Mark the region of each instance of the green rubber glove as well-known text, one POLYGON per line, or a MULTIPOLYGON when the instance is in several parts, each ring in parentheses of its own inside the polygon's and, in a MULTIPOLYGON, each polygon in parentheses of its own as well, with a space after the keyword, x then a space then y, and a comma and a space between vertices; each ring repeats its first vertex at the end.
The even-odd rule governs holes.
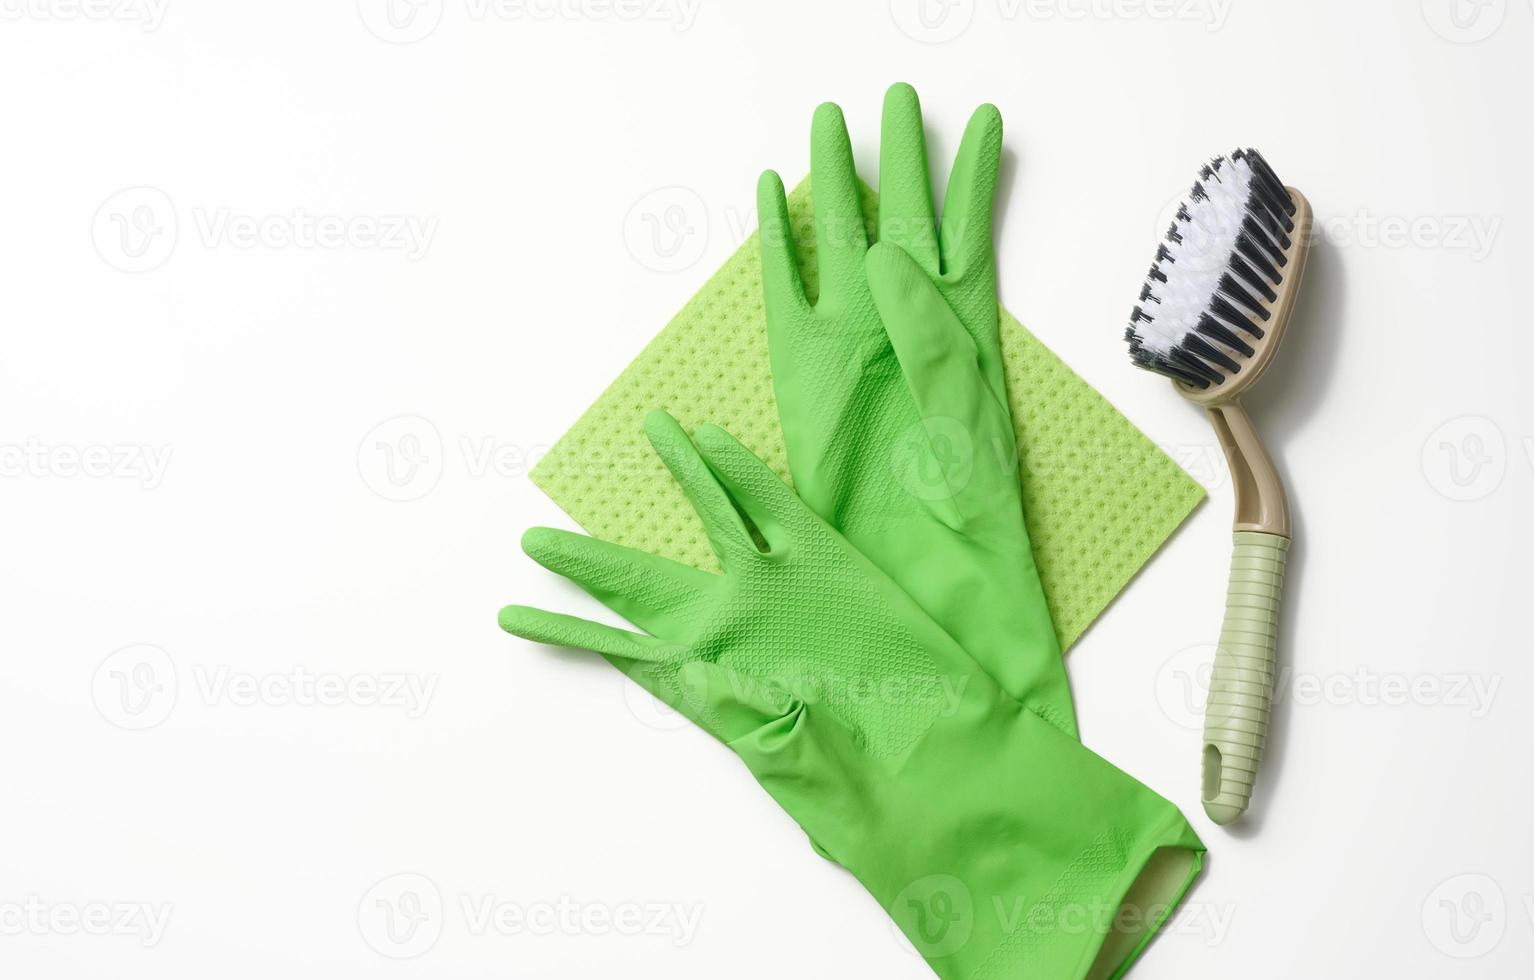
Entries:
POLYGON ((950 980, 1111 976, 1123 971, 1165 921, 1201 867, 1203 847, 1176 808, 1042 719, 997 685, 910 596, 815 514, 757 458, 717 427, 700 427, 695 446, 668 415, 654 412, 646 422, 651 442, 698 511, 725 572, 719 576, 568 532, 534 528, 523 540, 530 556, 567 577, 649 632, 649 636, 527 607, 509 606, 499 614, 503 629, 530 640, 597 650, 615 661, 646 665, 655 690, 728 744, 824 854, 846 866, 887 910, 939 975, 950 980))
POLYGON ((819 290, 813 305, 800 278, 781 179, 769 170, 758 183, 764 289, 774 384, 794 489, 808 505, 899 584, 1014 696, 1073 736, 1076 728, 1067 677, 1025 526, 1013 427, 1001 358, 992 234, 993 201, 1001 148, 1001 119, 994 106, 981 106, 967 127, 954 165, 940 227, 934 217, 920 107, 913 88, 897 83, 885 97, 881 150, 879 243, 870 248, 847 131, 840 110, 828 102, 816 111, 812 132, 812 181, 819 290))

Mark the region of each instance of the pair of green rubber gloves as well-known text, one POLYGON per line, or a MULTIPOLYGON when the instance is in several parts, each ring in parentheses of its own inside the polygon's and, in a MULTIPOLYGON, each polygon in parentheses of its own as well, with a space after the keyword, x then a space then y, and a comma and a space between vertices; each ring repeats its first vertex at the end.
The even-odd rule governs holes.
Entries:
POLYGON ((818 294, 812 301, 801 279, 782 183, 770 172, 758 184, 764 287, 773 375, 794 489, 717 426, 700 426, 692 439, 663 411, 646 419, 649 441, 697 510, 724 571, 718 575, 577 534, 534 528, 522 539, 525 551, 646 631, 640 634, 520 605, 501 610, 501 627, 528 640, 599 651, 643 686, 730 746, 824 856, 849 869, 886 909, 935 971, 948 980, 1108 977, 1127 971, 1200 871, 1203 846, 1175 807, 1080 744, 1060 650, 1029 545, 999 341, 991 214, 1001 151, 1001 117, 991 105, 976 111, 959 147, 940 224, 933 208, 920 107, 911 87, 897 84, 886 96, 881 147, 881 199, 876 244, 871 244, 844 120, 833 104, 816 111, 811 142, 818 294))

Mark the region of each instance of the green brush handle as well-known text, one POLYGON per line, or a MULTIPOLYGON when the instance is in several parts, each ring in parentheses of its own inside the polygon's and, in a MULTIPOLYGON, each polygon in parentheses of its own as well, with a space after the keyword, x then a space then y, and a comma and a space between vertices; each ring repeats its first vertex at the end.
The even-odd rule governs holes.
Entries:
POLYGON ((1218 824, 1228 824, 1247 810, 1266 738, 1275 676, 1275 645, 1277 620, 1290 539, 1282 535, 1257 531, 1236 531, 1225 615, 1213 669, 1206 712, 1203 755, 1203 804, 1208 815, 1218 824))

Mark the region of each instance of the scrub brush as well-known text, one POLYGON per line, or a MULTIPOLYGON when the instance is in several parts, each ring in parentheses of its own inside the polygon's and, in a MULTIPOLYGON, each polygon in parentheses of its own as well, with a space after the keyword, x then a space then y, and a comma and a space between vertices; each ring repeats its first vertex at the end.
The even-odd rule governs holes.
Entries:
POLYGON ((1310 205, 1298 191, 1284 186, 1257 150, 1243 149, 1205 165, 1159 248, 1125 335, 1135 364, 1170 377, 1180 394, 1206 409, 1227 458, 1235 492, 1234 549, 1225 614, 1211 678, 1204 730, 1202 798, 1205 811, 1219 825, 1236 820, 1248 807, 1266 739, 1275 674, 1275 632, 1291 530, 1287 501, 1280 479, 1238 397, 1261 375, 1276 354, 1295 301, 1306 258, 1312 219, 1310 205))

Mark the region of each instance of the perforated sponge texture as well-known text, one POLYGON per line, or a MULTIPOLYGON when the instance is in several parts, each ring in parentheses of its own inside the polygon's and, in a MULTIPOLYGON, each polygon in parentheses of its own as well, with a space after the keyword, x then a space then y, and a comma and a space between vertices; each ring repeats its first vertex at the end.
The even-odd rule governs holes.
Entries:
MULTIPOLYGON (((787 463, 770 373, 758 243, 753 234, 567 432, 531 472, 532 480, 590 534, 710 570, 719 569, 698 518, 646 443, 643 419, 652 409, 667 408, 688 430, 709 421, 731 432, 787 480, 787 463)), ((1003 309, 1000 324, 1009 395, 1017 431, 1025 510, 1035 556, 1062 647, 1071 645, 1201 500, 1202 488, 1003 309)), ((790 213, 806 287, 814 293, 816 272, 808 180, 789 194, 790 213)), ((865 215, 876 222, 877 195, 865 188, 865 215)))

